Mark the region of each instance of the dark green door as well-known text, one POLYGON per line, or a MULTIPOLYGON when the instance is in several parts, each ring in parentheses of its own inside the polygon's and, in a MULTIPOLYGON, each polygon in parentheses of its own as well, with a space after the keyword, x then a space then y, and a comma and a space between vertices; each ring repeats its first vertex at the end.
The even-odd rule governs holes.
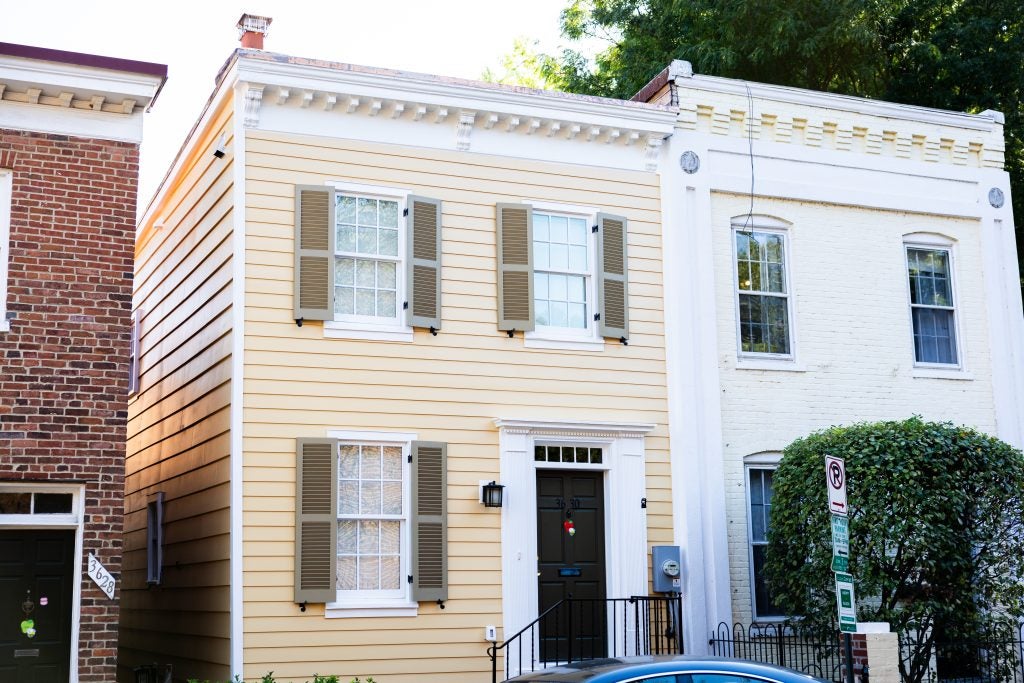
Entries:
POLYGON ((16 681, 20 683, 66 683, 69 679, 72 602, 72 584, 74 573, 74 530, 0 530, 0 681, 16 681), (33 621, 34 637, 23 632, 22 623, 26 619, 33 621))
POLYGON ((575 660, 602 657, 606 654, 607 614, 605 604, 604 501, 602 472, 563 470, 537 470, 538 530, 538 591, 540 614, 562 600, 573 599, 541 621, 541 660, 546 662, 575 660), (575 534, 569 534, 565 523, 571 521, 575 534))

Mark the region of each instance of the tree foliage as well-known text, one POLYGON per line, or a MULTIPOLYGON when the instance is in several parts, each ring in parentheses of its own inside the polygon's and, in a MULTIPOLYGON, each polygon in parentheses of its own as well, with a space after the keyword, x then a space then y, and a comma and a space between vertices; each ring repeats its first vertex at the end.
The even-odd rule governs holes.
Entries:
POLYGON ((532 69, 549 88, 628 99, 674 59, 688 59, 699 73, 848 94, 973 113, 993 108, 1006 114, 1006 168, 1010 172, 1019 252, 1024 260, 1024 20, 1020 0, 722 0, 570 0, 561 15, 562 35, 576 45, 583 39, 600 39, 607 47, 592 58, 571 47, 553 56, 533 51, 532 69))
POLYGON ((966 638, 976 635, 993 614, 1019 618, 1024 612, 1024 455, 1006 443, 968 428, 913 419, 897 422, 863 423, 847 427, 834 427, 797 440, 787 447, 775 476, 766 569, 773 600, 789 614, 802 615, 807 626, 822 633, 833 629, 837 619, 824 459, 828 455, 844 458, 846 464, 850 541, 850 572, 855 578, 859 620, 889 622, 896 631, 922 630, 934 638, 966 638))

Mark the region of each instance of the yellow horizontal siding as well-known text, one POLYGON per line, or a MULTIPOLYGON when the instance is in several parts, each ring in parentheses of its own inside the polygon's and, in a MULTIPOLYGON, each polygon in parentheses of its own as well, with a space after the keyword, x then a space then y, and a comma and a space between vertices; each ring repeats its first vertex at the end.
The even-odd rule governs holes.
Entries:
POLYGON ((482 627, 502 624, 500 515, 478 503, 478 481, 498 478, 498 435, 493 419, 518 417, 655 423, 658 428, 646 439, 649 538, 661 544, 671 539, 664 349, 659 182, 654 174, 269 133, 247 133, 246 204, 246 322, 244 386, 244 677, 254 677, 273 669, 278 680, 305 681, 315 672, 370 676, 389 681, 481 681, 491 674, 482 627), (295 438, 340 429, 416 432, 422 439, 448 442, 449 598, 444 610, 426 602, 412 618, 323 618, 323 605, 309 605, 304 614, 293 603, 295 438), (339 180, 395 187, 443 200, 443 330, 435 337, 418 329, 411 344, 324 338, 319 322, 296 326, 292 318, 294 185, 339 180), (512 340, 496 329, 495 203, 524 199, 586 206, 628 217, 631 336, 628 347, 609 340, 600 353, 525 348, 521 333, 512 340))
MULTIPOLYGON (((124 571, 121 578, 120 666, 122 679, 138 664, 155 662, 172 664, 176 677, 229 679, 230 436, 229 427, 231 372, 231 271, 233 220, 233 154, 217 160, 200 144, 180 173, 156 215, 163 228, 142 230, 147 240, 137 247, 134 306, 143 321, 140 348, 140 392, 130 400, 126 469, 126 522, 124 571), (163 571, 160 586, 146 586, 146 505, 159 491, 164 494, 163 571)), ((226 135, 229 151, 234 145, 229 105, 218 113, 205 136, 226 135)))

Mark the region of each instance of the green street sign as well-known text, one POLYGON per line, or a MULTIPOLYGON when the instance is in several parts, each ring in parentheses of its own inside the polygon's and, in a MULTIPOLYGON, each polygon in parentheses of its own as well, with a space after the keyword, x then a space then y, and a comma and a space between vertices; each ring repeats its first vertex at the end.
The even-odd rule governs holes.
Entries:
POLYGON ((850 574, 842 573, 835 573, 837 603, 840 631, 853 633, 857 631, 856 608, 853 579, 850 574))
POLYGON ((832 541, 833 553, 831 567, 833 572, 847 572, 849 568, 849 525, 848 518, 844 516, 832 513, 831 518, 832 541))

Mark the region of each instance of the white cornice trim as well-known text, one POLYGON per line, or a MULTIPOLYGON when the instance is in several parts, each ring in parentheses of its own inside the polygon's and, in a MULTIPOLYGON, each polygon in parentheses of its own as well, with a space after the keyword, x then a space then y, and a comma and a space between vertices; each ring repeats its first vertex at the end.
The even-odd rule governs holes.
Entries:
POLYGON ((30 59, 20 57, 0 56, 0 83, 5 83, 10 87, 12 83, 41 87, 45 93, 57 96, 63 91, 74 92, 78 97, 87 99, 93 95, 103 95, 108 100, 119 102, 124 99, 132 99, 147 107, 160 87, 162 79, 156 76, 30 59))
MULTIPOLYGON (((674 81, 677 87, 689 91, 696 90, 746 97, 748 88, 753 99, 774 101, 905 121, 992 132, 1000 125, 1001 113, 989 110, 980 114, 955 112, 844 95, 696 74, 687 77, 681 74, 674 81)), ((680 92, 680 102, 690 99, 686 93, 680 92)))
POLYGON ((548 436, 569 436, 573 435, 588 436, 610 436, 618 438, 625 437, 641 437, 654 430, 657 425, 652 423, 632 423, 581 421, 560 421, 511 418, 498 418, 494 420, 495 426, 502 431, 508 433, 534 434, 548 436))
POLYGON ((241 54, 237 61, 237 80, 251 83, 308 90, 355 97, 369 97, 411 104, 413 111, 417 105, 454 107, 468 111, 518 116, 527 121, 531 119, 550 119, 665 136, 672 133, 677 116, 675 108, 598 98, 587 98, 543 91, 494 88, 466 83, 441 81, 400 73, 388 74, 251 58, 241 54))
POLYGON ((0 128, 20 130, 135 143, 141 143, 143 131, 143 112, 139 110, 131 114, 119 114, 67 107, 0 101, 0 128))

